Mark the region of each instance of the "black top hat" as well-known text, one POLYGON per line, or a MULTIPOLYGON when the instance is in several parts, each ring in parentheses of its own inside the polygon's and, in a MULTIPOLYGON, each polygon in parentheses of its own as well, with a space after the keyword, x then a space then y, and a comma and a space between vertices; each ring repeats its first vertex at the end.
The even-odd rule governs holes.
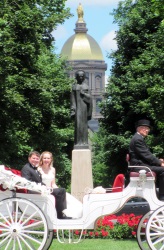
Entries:
POLYGON ((136 128, 140 126, 145 126, 151 128, 150 121, 145 119, 141 119, 143 120, 139 120, 136 124, 136 128))

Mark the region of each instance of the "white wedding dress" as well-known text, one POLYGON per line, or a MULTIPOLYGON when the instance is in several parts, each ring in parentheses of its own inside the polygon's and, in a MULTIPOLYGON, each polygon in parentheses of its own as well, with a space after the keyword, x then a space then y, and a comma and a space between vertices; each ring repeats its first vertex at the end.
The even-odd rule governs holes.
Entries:
MULTIPOLYGON (((66 201, 67 207, 66 209, 62 211, 67 217, 71 217, 75 219, 82 217, 83 207, 82 203, 73 196, 71 194, 67 193, 66 193, 66 201)), ((55 179, 55 168, 51 167, 47 173, 44 172, 41 167, 38 167, 38 171, 41 173, 42 177, 42 181, 47 187, 51 187, 52 185, 52 183, 55 179)), ((57 185, 56 185, 52 187, 56 188, 55 187, 57 188, 57 185)))
POLYGON ((68 217, 71 217, 75 219, 82 217, 83 207, 82 203, 73 196, 71 194, 67 193, 66 192, 66 197, 67 207, 64 211, 63 209, 63 213, 68 217))

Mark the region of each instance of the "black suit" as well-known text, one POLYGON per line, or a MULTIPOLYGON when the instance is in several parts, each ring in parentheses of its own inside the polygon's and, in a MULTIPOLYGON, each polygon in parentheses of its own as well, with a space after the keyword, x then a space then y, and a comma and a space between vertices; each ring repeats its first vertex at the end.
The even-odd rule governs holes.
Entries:
MULTIPOLYGON (((66 192, 64 188, 57 188, 53 189, 52 195, 54 195, 56 200, 56 204, 57 216, 59 219, 62 218, 62 212, 65 208, 66 210, 66 192)), ((22 177, 26 178, 27 180, 32 181, 37 183, 41 183, 43 185, 45 184, 42 182, 42 178, 40 173, 29 163, 28 163, 22 168, 21 173, 22 177)), ((37 193, 35 192, 29 191, 29 193, 37 193)))
MULTIPOLYGON (((130 157, 130 165, 133 166, 148 166, 151 170, 157 174, 157 180, 159 183, 159 194, 163 196, 164 194, 164 167, 161 167, 161 161, 151 153, 144 140, 144 137, 138 133, 135 133, 131 140, 129 149, 130 157)), ((138 171, 143 168, 138 169, 134 168, 135 169, 131 169, 131 171, 138 171)))
POLYGON ((43 185, 42 180, 42 178, 40 173, 35 169, 34 168, 30 163, 28 163, 22 168, 21 173, 22 177, 26 178, 27 180, 38 183, 42 183, 43 185))

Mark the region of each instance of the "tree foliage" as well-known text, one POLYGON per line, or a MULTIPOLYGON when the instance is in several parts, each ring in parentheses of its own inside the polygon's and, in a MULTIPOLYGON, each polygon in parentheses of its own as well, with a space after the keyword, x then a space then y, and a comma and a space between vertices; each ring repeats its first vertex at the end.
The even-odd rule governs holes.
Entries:
POLYGON ((40 151, 49 150, 54 154, 58 173, 60 171, 60 177, 65 176, 63 182, 65 182, 69 174, 70 164, 68 155, 73 135, 72 127, 69 116, 69 101, 71 82, 68 77, 66 72, 67 68, 65 63, 58 55, 54 54, 52 44, 54 40, 51 33, 57 26, 70 16, 69 9, 65 9, 65 0, 2 0, 0 3, 0 138, 1 144, 0 159, 1 163, 19 168, 26 163, 28 152, 33 149, 40 151))
MULTIPOLYGON (((101 122, 101 128, 98 135, 99 139, 95 142, 95 154, 94 165, 95 173, 99 172, 99 164, 97 161, 101 154, 105 155, 102 160, 105 174, 109 175, 104 185, 109 184, 109 179, 113 180, 114 176, 119 172, 126 172, 127 165, 125 160, 125 156, 128 151, 129 142, 132 135, 135 131, 134 125, 137 120, 142 118, 146 118, 150 119, 153 126, 152 134, 149 136, 148 143, 150 147, 157 156, 164 156, 164 116, 163 112, 164 108, 164 75, 163 71, 164 65, 164 41, 163 36, 164 28, 161 24, 163 17, 154 13, 152 6, 149 0, 127 0, 120 3, 117 9, 113 11, 115 21, 119 27, 116 38, 118 49, 111 54, 113 61, 113 66, 111 72, 110 80, 107 89, 106 96, 106 100, 103 105, 102 110, 104 117, 101 122)), ((94 177, 97 179, 97 173, 94 177)))
MULTIPOLYGON (((152 6, 152 10, 154 11, 155 15, 162 17, 164 20, 164 0, 151 0, 152 6)), ((162 19, 162 25, 164 25, 164 21, 162 19)))

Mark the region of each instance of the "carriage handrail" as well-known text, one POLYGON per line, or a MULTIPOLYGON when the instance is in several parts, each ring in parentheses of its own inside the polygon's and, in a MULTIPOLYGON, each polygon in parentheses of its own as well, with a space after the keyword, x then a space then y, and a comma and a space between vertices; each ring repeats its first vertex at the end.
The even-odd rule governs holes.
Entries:
POLYGON ((52 193, 53 191, 54 190, 50 187, 46 187, 45 185, 41 185, 41 183, 32 182, 22 177, 15 174, 8 170, 5 170, 4 165, 0 165, 0 183, 4 189, 14 190, 19 189, 25 189, 37 192, 42 194, 43 195, 48 195, 52 193))

